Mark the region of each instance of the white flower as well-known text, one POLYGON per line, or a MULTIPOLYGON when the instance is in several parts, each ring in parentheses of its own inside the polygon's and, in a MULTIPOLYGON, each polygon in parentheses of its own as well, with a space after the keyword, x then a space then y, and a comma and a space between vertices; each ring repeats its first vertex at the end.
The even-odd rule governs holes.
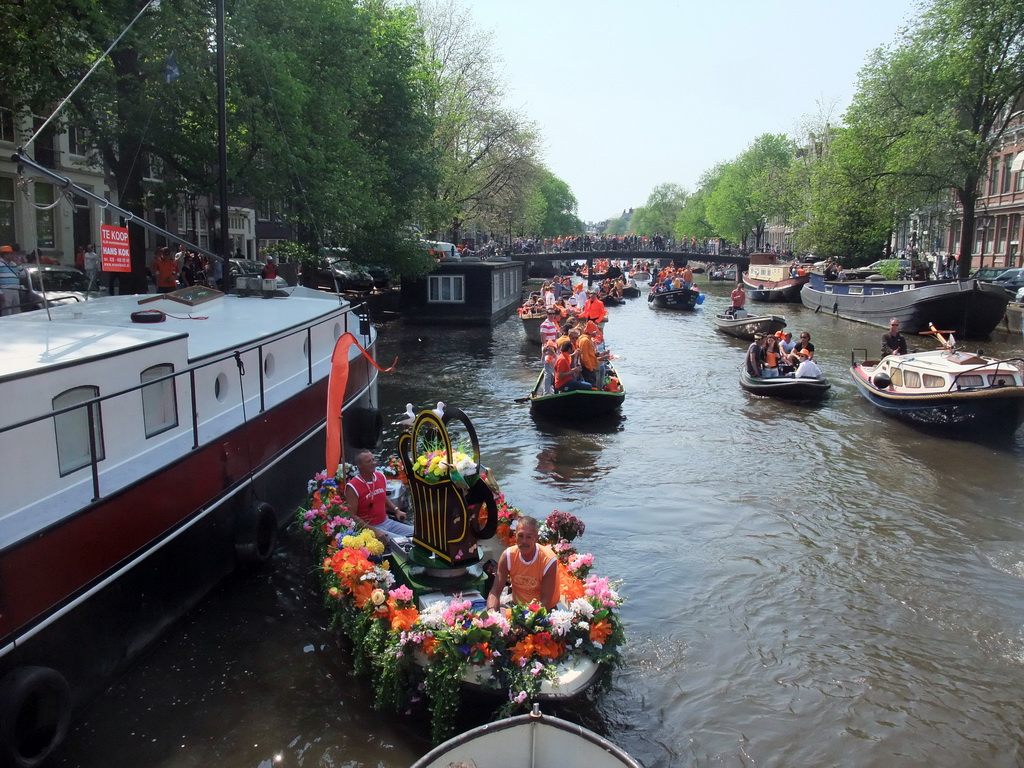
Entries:
POLYGON ((440 603, 434 603, 419 614, 418 623, 423 626, 435 629, 439 629, 445 626, 442 614, 444 610, 447 606, 440 603))
POLYGON ((552 632, 556 635, 563 636, 571 629, 573 617, 573 613, 569 611, 557 609, 549 612, 549 619, 552 632))
POLYGON ((571 603, 570 608, 573 612, 588 619, 592 617, 594 612, 594 607, 585 596, 577 598, 571 603))

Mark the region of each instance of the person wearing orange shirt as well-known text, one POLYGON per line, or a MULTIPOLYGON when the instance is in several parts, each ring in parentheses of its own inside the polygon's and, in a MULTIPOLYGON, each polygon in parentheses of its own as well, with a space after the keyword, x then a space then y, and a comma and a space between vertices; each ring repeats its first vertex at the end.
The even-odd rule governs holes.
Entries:
POLYGON ((177 289, 178 285, 177 277, 179 271, 177 263, 170 254, 168 248, 162 247, 157 249, 156 258, 152 265, 158 293, 168 293, 177 289))
POLYGON ((559 599, 557 558, 550 548, 539 544, 539 523, 534 517, 524 516, 518 519, 515 535, 516 544, 508 548, 499 556, 497 573, 487 597, 487 608, 492 611, 499 608, 502 591, 507 582, 510 586, 513 603, 527 605, 536 602, 549 610, 556 606, 559 599))
POLYGON ((596 387, 598 383, 597 373, 599 364, 598 354, 593 339, 586 332, 578 336, 577 347, 581 369, 580 374, 580 378, 585 381, 596 387))

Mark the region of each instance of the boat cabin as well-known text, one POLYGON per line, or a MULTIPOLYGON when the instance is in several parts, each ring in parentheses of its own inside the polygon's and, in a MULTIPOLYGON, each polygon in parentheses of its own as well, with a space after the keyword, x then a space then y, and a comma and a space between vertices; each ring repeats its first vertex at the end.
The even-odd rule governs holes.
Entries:
MULTIPOLYGON (((779 282, 792 278, 791 265, 778 263, 777 255, 773 253, 751 253, 750 258, 750 264, 747 271, 747 279, 751 281, 779 282)), ((801 267, 797 274, 802 277, 806 272, 801 267)))
POLYGON ((907 356, 888 356, 878 364, 872 376, 873 381, 880 384, 885 381, 878 374, 883 374, 891 384, 887 388, 902 392, 923 394, 1022 386, 1022 373, 1012 362, 985 358, 972 353, 939 351, 907 356))

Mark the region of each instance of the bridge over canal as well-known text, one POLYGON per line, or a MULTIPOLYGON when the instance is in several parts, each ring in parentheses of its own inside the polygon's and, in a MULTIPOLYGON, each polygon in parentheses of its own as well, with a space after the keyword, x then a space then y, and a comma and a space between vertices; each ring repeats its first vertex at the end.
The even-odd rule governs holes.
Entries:
POLYGON ((693 251, 634 251, 613 250, 609 251, 570 251, 511 254, 512 260, 526 262, 528 273, 534 265, 550 264, 557 261, 561 262, 586 261, 588 274, 593 274, 593 262, 599 260, 609 260, 619 262, 653 262, 662 267, 674 264, 679 268, 689 261, 694 261, 709 264, 735 265, 740 273, 748 269, 750 261, 749 255, 729 254, 710 254, 693 251))

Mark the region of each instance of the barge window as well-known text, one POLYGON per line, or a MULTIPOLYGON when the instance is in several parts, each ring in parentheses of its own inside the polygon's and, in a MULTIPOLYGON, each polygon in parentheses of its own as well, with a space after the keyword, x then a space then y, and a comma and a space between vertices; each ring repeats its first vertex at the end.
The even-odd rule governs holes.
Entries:
POLYGON ((895 367, 890 368, 890 379, 893 386, 904 386, 904 381, 903 372, 901 368, 895 367))
POLYGON ((863 295, 864 291, 864 286, 850 286, 849 291, 849 295, 863 295))
POLYGON ((905 386, 911 388, 919 388, 921 385, 921 378, 919 373, 915 371, 909 371, 909 370, 904 373, 905 386))
MULTIPOLYGON (((103 442, 101 412, 99 402, 57 415, 53 418, 56 435, 59 470, 61 477, 90 465, 91 457, 89 431, 89 409, 92 410, 94 426, 93 436, 95 444, 96 460, 101 462, 105 457, 103 442)), ((99 388, 94 386, 80 386, 65 391, 52 399, 53 410, 59 410, 99 396, 99 388)))
POLYGON ((962 388, 968 388, 981 387, 985 386, 985 382, 983 376, 978 374, 971 374, 969 375, 962 375, 957 378, 957 384, 962 388))
POLYGON ((464 275, 430 275, 428 286, 428 302, 433 303, 464 303, 464 275))
POLYGON ((147 385, 141 389, 146 438, 149 438, 178 426, 178 418, 176 404, 175 379, 165 379, 161 381, 154 381, 173 373, 174 369, 173 364, 158 364, 143 371, 140 376, 141 383, 147 385))
POLYGON ((943 377, 931 374, 923 374, 923 383, 925 388, 940 388, 945 386, 945 380, 943 377))

